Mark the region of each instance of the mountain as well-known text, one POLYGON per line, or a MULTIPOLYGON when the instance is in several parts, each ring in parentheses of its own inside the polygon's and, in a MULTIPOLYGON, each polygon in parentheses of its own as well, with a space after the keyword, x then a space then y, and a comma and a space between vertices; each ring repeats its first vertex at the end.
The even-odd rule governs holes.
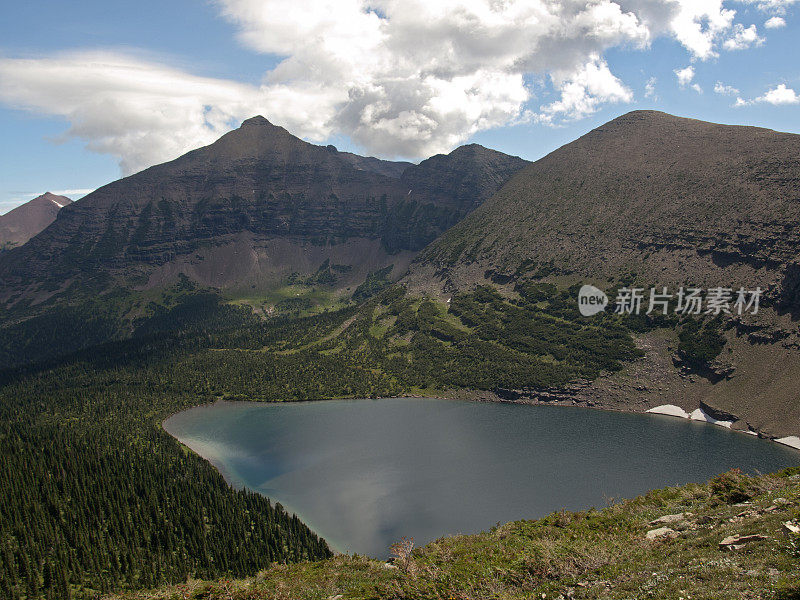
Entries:
POLYGON ((478 210, 431 245, 417 260, 412 278, 417 283, 432 280, 445 287, 464 288, 487 277, 496 281, 531 278, 544 268, 552 274, 604 280, 632 272, 649 281, 665 284, 693 281, 699 284, 743 283, 755 286, 772 283, 800 253, 800 136, 751 127, 717 125, 651 111, 636 111, 615 119, 525 168, 478 210))
POLYGON ((1 216, 0 217, 0 247, 7 247, 20 246, 43 230, 54 221, 58 212, 64 207, 72 203, 70 199, 66 197, 47 192, 33 199, 1 216))
MULTIPOLYGON (((722 126, 651 112, 632 112, 531 164, 471 145, 414 165, 365 158, 302 142, 262 118, 252 119, 214 144, 115 183, 60 211, 54 223, 23 246, 0 255, 0 424, 0 476, 9 500, 0 504, 0 537, 8 551, 0 563, 2 597, 79 598, 172 585, 151 597, 197 596, 316 597, 346 594, 380 597, 489 596, 626 597, 665 588, 675 597, 764 593, 783 598, 797 597, 797 551, 798 469, 753 478, 734 470, 702 485, 666 489, 614 507, 503 525, 477 536, 442 540, 412 553, 409 539, 397 544, 393 565, 342 554, 316 564, 302 561, 328 555, 327 546, 297 519, 246 490, 233 491, 212 467, 177 443, 157 424, 184 408, 221 401, 281 401, 421 395, 590 407, 630 411, 659 410, 800 446, 800 382, 799 136, 752 128, 722 126), (766 292, 759 314, 637 316, 580 314, 575 296, 584 282, 614 294, 619 286, 762 286, 766 292), (302 308, 301 290, 337 289, 346 301, 302 313, 276 310, 280 304, 302 308), (733 568, 676 578, 688 563, 719 564, 722 551, 733 568), (83 527, 101 512, 107 527, 83 527), (225 576, 215 584, 195 580, 225 576)), ((644 452, 656 454, 644 420, 630 420, 644 452)))
POLYGON ((104 186, 63 211, 52 227, 0 260, 0 280, 4 299, 24 288, 24 296, 40 301, 74 281, 93 280, 106 290, 114 281, 142 289, 170 285, 181 273, 201 284, 230 289, 273 289, 292 277, 312 276, 327 265, 336 269, 331 277, 340 289, 362 282, 369 273, 394 264, 394 273, 401 276, 412 256, 499 188, 525 161, 499 153, 471 148, 435 158, 446 170, 363 157, 304 142, 262 117, 253 117, 211 145, 104 186))
MULTIPOLYGON (((647 356, 617 374, 549 396, 552 401, 643 411, 661 405, 676 405, 690 413, 698 408, 745 429, 775 435, 800 434, 797 381, 800 376, 800 337, 796 326, 800 311, 800 136, 752 127, 719 125, 650 111, 636 111, 615 119, 519 171, 502 189, 424 250, 413 263, 404 283, 415 293, 427 292, 444 298, 486 283, 509 291, 547 283, 561 287, 588 283, 609 291, 623 283, 645 288, 668 286, 673 293, 682 285, 753 290, 760 286, 766 291, 759 314, 723 315, 717 330, 706 329, 695 347, 704 348, 714 360, 698 360, 702 367, 692 369, 686 355, 693 334, 686 323, 668 332, 638 334, 637 343, 647 356)), ((515 390, 512 397, 542 398, 546 395, 529 390, 515 390)))

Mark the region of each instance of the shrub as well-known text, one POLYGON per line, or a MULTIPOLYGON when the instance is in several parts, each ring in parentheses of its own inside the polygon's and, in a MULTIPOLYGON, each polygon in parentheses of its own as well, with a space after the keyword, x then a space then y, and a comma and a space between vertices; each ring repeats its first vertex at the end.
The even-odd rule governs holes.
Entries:
POLYGON ((733 469, 712 479, 710 485, 712 497, 722 501, 728 504, 735 504, 749 500, 761 492, 761 489, 756 479, 744 474, 738 469, 733 469))

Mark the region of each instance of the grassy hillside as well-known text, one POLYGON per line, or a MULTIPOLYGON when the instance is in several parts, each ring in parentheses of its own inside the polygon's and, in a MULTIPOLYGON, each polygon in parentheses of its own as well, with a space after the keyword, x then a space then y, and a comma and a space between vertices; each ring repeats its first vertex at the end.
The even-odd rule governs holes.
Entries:
POLYGON ((190 581, 173 587, 107 597, 116 600, 238 600, 277 599, 308 600, 491 599, 630 599, 635 598, 715 600, 735 599, 788 600, 800 597, 800 536, 783 533, 783 523, 800 517, 800 473, 795 469, 772 476, 749 477, 733 471, 720 476, 706 484, 664 489, 599 510, 555 513, 541 520, 510 522, 482 534, 444 538, 408 553, 409 545, 399 544, 396 559, 390 564, 355 556, 338 556, 327 560, 288 566, 275 565, 246 580, 190 581), (731 536, 747 536, 733 549, 720 543, 731 536))
MULTIPOLYGON (((674 335, 678 348, 694 361, 707 361, 725 349, 714 321, 605 316, 588 319, 578 315, 573 290, 531 282, 503 295, 490 285, 443 301, 408 294, 402 286, 391 286, 363 304, 304 317, 284 316, 269 318, 190 285, 178 286, 143 307, 132 337, 0 373, 0 481, 8 496, 0 506, 0 591, 9 598, 93 598, 99 592, 131 590, 184 581, 188 575, 211 577, 249 575, 273 563, 326 556, 328 547, 291 516, 256 495, 230 490, 207 463, 188 453, 160 429, 160 422, 172 412, 217 399, 279 401, 340 397, 369 397, 421 393, 441 395, 546 393, 549 401, 559 402, 558 390, 626 376, 642 362, 641 338, 674 335)), ((473 585, 507 571, 517 586, 516 558, 494 563, 498 571, 479 568, 510 526, 488 534, 442 545, 443 559, 432 552, 411 580, 396 580, 397 572, 358 558, 270 572, 289 574, 289 583, 267 578, 265 585, 309 585, 309 595, 320 587, 302 578, 314 572, 328 582, 351 580, 356 589, 372 589, 374 581, 385 581, 384 597, 445 597, 459 586, 473 585), (445 583, 419 573, 441 573, 452 560, 466 560, 465 570, 444 575, 445 583)), ((47 327, 30 331, 19 329, 21 340, 47 334, 47 327)), ((593 558, 574 575, 587 578, 595 570, 593 558)), ((572 571, 559 572, 545 581, 551 587, 572 571)), ((577 559, 563 558, 570 565, 590 550, 576 545, 577 559)), ((527 554, 524 533, 515 552, 527 554)), ((630 541, 623 537, 614 542, 620 549, 630 541)), ((575 523, 599 518, 593 512, 575 523)), ((550 554, 532 555, 551 562, 550 554)), ((538 578, 543 567, 531 567, 538 578)), ((601 568, 596 577, 609 578, 601 568)))
MULTIPOLYGON (((566 291, 545 303, 531 289, 506 299, 490 287, 453 298, 449 305, 405 294, 403 287, 391 287, 363 305, 304 317, 264 318, 243 307, 226 303, 215 293, 186 284, 159 296, 143 308, 134 336, 0 373, 0 481, 7 496, 0 506, 0 592, 8 598, 90 598, 99 591, 134 589, 183 580, 189 574, 211 576, 248 574, 273 563, 326 556, 328 547, 297 520, 259 496, 230 490, 210 465, 183 449, 159 427, 162 420, 175 411, 220 399, 283 401, 338 397, 372 397, 424 392, 442 394, 457 388, 490 390, 501 387, 560 386, 576 378, 591 379, 603 372, 616 371, 638 356, 629 324, 613 317, 589 323, 580 319, 566 291)), ((50 331, 46 328, 19 328, 19 340, 34 340, 50 331)))

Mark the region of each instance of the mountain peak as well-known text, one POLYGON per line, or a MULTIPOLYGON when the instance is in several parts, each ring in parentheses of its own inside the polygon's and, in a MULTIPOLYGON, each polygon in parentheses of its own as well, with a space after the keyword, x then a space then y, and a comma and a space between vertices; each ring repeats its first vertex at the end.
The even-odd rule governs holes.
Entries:
POLYGON ((59 209, 73 202, 68 198, 64 196, 57 195, 48 191, 30 202, 39 201, 45 201, 50 202, 57 206, 59 209))
POLYGON ((62 208, 68 204, 72 203, 72 200, 65 196, 55 194, 49 191, 32 199, 26 204, 43 203, 47 202, 55 204, 58 208, 62 208))
POLYGON ((52 223, 60 209, 72 202, 69 198, 47 192, 10 211, 4 215, 0 216, 0 246, 8 244, 21 245, 52 223))
MULTIPOLYGON (((275 125, 259 114, 243 121, 239 128, 230 131, 210 145, 189 153, 174 161, 179 165, 184 166, 198 159, 202 162, 236 161, 249 159, 284 156, 292 152, 305 151, 314 146, 289 133, 284 127, 275 125)), ((155 167, 160 170, 163 165, 155 167)), ((173 163, 164 163, 168 165, 173 163)))
POLYGON ((262 126, 260 127, 267 126, 276 127, 267 119, 261 115, 257 115, 243 121, 239 128, 262 126))

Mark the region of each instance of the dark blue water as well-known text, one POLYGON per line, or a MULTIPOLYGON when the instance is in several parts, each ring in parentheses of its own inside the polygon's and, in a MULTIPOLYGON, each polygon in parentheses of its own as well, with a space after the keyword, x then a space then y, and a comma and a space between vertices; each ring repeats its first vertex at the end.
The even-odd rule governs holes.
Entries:
POLYGON ((800 453, 786 447, 707 424, 664 416, 617 413, 572 408, 465 402, 429 399, 385 399, 287 403, 222 403, 188 410, 166 420, 164 429, 218 467, 232 485, 258 490, 297 514, 337 550, 385 557, 390 544, 408 535, 420 545, 443 535, 482 531, 498 522, 539 517, 563 508, 574 510, 605 506, 610 499, 630 498, 656 487, 702 481, 736 466, 747 472, 770 472, 800 463, 800 453))

